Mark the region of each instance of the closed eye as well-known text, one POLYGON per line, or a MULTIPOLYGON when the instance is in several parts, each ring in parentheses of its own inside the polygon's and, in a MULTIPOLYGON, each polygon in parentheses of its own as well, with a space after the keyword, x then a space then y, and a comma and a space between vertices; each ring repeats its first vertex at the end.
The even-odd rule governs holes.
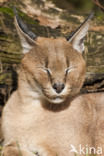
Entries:
POLYGON ((48 68, 43 68, 43 71, 48 73, 48 75, 51 75, 52 73, 50 69, 48 68))
POLYGON ((67 74, 74 70, 76 68, 73 66, 68 67, 66 70, 65 68, 65 73, 67 74))

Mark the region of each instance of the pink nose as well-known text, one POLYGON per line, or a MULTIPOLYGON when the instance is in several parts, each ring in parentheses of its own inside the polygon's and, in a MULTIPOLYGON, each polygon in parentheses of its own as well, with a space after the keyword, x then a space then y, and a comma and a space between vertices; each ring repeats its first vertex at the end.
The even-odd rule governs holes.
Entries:
POLYGON ((62 83, 57 82, 59 83, 54 83, 52 87, 53 87, 53 88, 56 92, 57 93, 61 93, 62 91, 65 87, 66 86, 62 83))

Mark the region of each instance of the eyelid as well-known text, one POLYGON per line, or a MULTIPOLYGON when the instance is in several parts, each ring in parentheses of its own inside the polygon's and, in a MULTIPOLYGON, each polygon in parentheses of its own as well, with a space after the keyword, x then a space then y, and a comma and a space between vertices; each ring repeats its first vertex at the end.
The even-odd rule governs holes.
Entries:
POLYGON ((66 73, 69 73, 75 69, 75 66, 71 66, 66 69, 65 70, 66 73))
POLYGON ((44 71, 51 75, 52 73, 50 69, 48 68, 43 68, 44 71))

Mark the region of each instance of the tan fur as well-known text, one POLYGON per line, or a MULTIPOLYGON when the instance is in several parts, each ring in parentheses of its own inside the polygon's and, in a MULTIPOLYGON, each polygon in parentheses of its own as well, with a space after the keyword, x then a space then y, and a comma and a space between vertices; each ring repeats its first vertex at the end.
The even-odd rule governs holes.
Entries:
POLYGON ((33 152, 38 152, 38 156, 74 156, 74 153, 70 152, 70 145, 74 145, 78 151, 79 149, 79 145, 92 147, 96 148, 100 146, 104 149, 104 106, 103 102, 104 98, 104 93, 92 94, 78 95, 79 91, 82 86, 85 76, 85 62, 81 54, 75 50, 73 48, 71 44, 63 38, 56 38, 58 39, 38 37, 36 42, 30 52, 24 55, 21 64, 18 81, 18 88, 11 96, 4 108, 2 116, 2 130, 4 138, 4 147, 2 155, 5 156, 19 156, 18 151, 20 150, 22 156, 34 156, 33 152), (60 82, 65 83, 65 88, 60 94, 56 94, 52 87, 54 82, 60 82), (71 66, 73 67, 72 71, 66 75, 65 72, 66 69, 71 66), (49 76, 47 72, 44 68, 48 66, 51 76, 49 76), (63 100, 61 102, 57 102, 58 98, 63 100))

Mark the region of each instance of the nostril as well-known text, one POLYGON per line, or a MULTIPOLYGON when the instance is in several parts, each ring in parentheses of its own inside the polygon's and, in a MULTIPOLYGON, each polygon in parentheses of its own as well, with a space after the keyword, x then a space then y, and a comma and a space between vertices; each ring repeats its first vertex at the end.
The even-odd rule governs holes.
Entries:
POLYGON ((56 91, 57 89, 57 84, 55 83, 54 82, 53 87, 56 91))
POLYGON ((61 92, 65 87, 66 86, 62 83, 54 83, 53 86, 54 90, 58 93, 62 93, 61 92))
POLYGON ((65 85, 63 83, 62 85, 62 89, 64 89, 65 85))

